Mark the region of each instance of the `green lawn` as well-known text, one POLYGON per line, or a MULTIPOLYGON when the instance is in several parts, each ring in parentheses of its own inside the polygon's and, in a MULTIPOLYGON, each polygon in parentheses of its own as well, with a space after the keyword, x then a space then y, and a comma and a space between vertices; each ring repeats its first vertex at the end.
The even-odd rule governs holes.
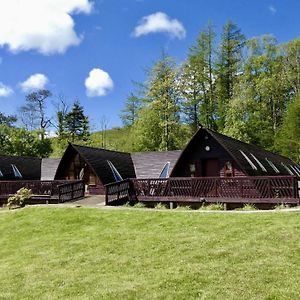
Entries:
POLYGON ((212 213, 132 210, 119 210, 76 208, 26 208, 22 210, 0 213, 0 299, 300 299, 300 214, 295 212, 291 213, 278 212, 246 214, 240 213, 212 213))

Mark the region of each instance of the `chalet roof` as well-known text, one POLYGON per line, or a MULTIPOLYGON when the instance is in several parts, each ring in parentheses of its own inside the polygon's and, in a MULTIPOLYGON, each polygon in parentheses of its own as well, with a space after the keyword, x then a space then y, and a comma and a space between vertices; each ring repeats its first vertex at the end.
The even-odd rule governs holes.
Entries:
POLYGON ((111 161, 118 171, 123 178, 135 178, 135 173, 131 157, 129 153, 114 151, 98 148, 91 147, 72 144, 70 143, 67 149, 62 158, 57 170, 56 175, 57 176, 65 166, 66 161, 69 153, 75 150, 90 167, 92 168, 103 184, 107 184, 115 181, 112 171, 109 166, 107 162, 108 160, 111 161))
POLYGON ((132 160, 134 165, 136 177, 139 178, 158 178, 163 168, 167 162, 170 162, 170 174, 174 166, 182 151, 180 150, 176 150, 174 151, 168 151, 146 152, 141 152, 131 153, 132 160))
POLYGON ((292 169, 296 166, 299 170, 300 167, 288 158, 271 152, 259 147, 252 144, 248 144, 213 131, 208 129, 205 130, 212 135, 228 152, 236 161, 245 172, 248 175, 293 175, 288 171, 291 170, 294 175, 299 175, 292 169))
POLYGON ((20 178, 16 178, 12 165, 15 165, 20 172, 22 176, 21 180, 40 180, 41 172, 41 160, 40 158, 24 156, 0 156, 0 170, 4 177, 0 177, 0 180, 15 180, 20 178))
POLYGON ((59 164, 61 160, 61 158, 43 158, 41 164, 41 180, 54 180, 55 174, 59 164))

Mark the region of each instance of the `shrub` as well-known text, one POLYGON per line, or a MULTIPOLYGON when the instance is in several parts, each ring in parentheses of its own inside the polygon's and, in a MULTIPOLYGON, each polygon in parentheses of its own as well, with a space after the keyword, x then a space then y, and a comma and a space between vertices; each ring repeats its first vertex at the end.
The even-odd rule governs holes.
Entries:
POLYGON ((183 205, 183 206, 178 205, 176 208, 176 210, 191 210, 192 209, 191 206, 187 206, 183 205))
POLYGON ((159 202, 159 203, 156 204, 154 208, 157 209, 167 209, 166 205, 159 202))
POLYGON ((140 202, 137 203, 133 205, 135 206, 132 207, 137 208, 144 208, 145 206, 146 205, 140 202))
POLYGON ((277 204, 275 207, 276 210, 285 209, 290 208, 290 206, 289 205, 284 203, 279 203, 281 204, 277 204))
POLYGON ((129 203, 131 202, 125 202, 127 203, 123 204, 123 207, 131 207, 133 206, 129 203))
POLYGON ((207 205, 203 205, 198 209, 201 210, 218 210, 222 211, 225 210, 225 205, 222 203, 215 203, 207 205))
POLYGON ((28 201, 32 196, 33 195, 31 189, 28 189, 23 187, 17 191, 15 195, 11 196, 8 198, 8 202, 7 204, 9 208, 14 207, 12 206, 21 207, 25 206, 26 201, 28 201))
POLYGON ((246 211, 257 210, 256 206, 253 204, 248 203, 246 204, 241 208, 237 210, 246 211))

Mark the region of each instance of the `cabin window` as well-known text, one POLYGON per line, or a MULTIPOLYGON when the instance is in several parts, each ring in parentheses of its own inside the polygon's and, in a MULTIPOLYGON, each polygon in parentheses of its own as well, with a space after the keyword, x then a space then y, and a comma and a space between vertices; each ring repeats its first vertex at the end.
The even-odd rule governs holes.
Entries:
POLYGON ((280 172, 273 162, 269 160, 266 158, 265 159, 268 163, 273 169, 278 175, 280 172))
POLYGON ((159 176, 159 178, 168 178, 169 176, 170 162, 167 162, 164 166, 159 176))
POLYGON ((226 163, 225 161, 224 168, 224 173, 225 177, 232 177, 233 175, 233 168, 232 163, 231 161, 227 161, 226 163))
POLYGON ((281 164, 287 171, 290 175, 296 175, 287 167, 289 166, 287 166, 282 162, 281 164))
POLYGON ((1 170, 0 171, 0 178, 3 178, 4 176, 1 170))
POLYGON ((247 155, 241 150, 239 150, 240 152, 244 157, 249 164, 253 170, 257 170, 257 167, 255 165, 247 155))
POLYGON ((298 171, 296 172, 300 178, 300 169, 296 166, 294 166, 294 170, 298 171))
POLYGON ((266 168, 264 167, 262 163, 258 160, 258 158, 251 153, 250 154, 252 157, 257 163, 262 170, 262 171, 267 172, 266 168))
POLYGON ((294 175, 295 174, 298 176, 300 176, 300 174, 294 166, 290 165, 288 166, 294 171, 294 175))
POLYGON ((107 160, 107 162, 113 174, 114 178, 116 182, 123 181, 123 178, 122 177, 116 168, 111 161, 107 160))
POLYGON ((17 178, 21 179, 22 178, 22 174, 21 173, 18 169, 16 165, 12 164, 11 165, 11 166, 13 170, 15 178, 17 178))

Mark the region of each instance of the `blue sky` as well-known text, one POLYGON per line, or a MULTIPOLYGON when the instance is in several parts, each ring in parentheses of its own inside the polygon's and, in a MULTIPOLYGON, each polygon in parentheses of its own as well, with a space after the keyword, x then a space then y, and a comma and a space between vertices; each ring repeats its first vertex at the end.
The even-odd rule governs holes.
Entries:
MULTIPOLYGON (((299 37, 300 20, 299 16, 300 1, 296 0, 277 1, 255 0, 251 1, 237 0, 208 1, 200 0, 81 0, 1 0, 0 5, 0 112, 8 114, 17 113, 17 109, 24 103, 25 95, 36 88, 46 88, 52 91, 54 101, 57 94, 63 94, 70 106, 75 99, 79 99, 91 121, 92 129, 100 129, 100 121, 103 116, 108 120, 109 127, 122 126, 119 116, 126 98, 134 88, 132 81, 145 81, 145 68, 150 66, 157 60, 163 48, 179 62, 185 58, 189 47, 194 43, 199 32, 211 18, 218 35, 228 19, 233 20, 248 38, 265 34, 273 34, 281 44, 299 37)), ((48 113, 54 115, 53 108, 49 104, 48 113)))

